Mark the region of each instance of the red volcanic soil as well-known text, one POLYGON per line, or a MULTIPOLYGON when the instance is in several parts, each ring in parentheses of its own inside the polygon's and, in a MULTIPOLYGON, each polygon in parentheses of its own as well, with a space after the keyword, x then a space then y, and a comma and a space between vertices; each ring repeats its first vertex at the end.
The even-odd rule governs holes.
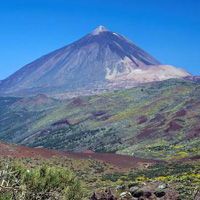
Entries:
POLYGON ((69 158, 80 159, 94 159, 100 161, 106 162, 117 167, 124 168, 128 168, 135 167, 143 165, 147 165, 155 163, 163 163, 163 161, 154 160, 152 159, 148 159, 130 156, 125 155, 113 154, 100 153, 96 153, 89 151, 85 153, 64 152, 62 151, 52 150, 37 148, 30 148, 22 146, 12 145, 1 142, 0 143, 0 155, 10 156, 17 157, 37 157, 50 158, 54 156, 65 156, 69 158))
POLYGON ((148 128, 144 129, 138 136, 137 134, 137 139, 142 139, 149 136, 154 133, 156 133, 156 129, 152 128, 148 128))
POLYGON ((118 167, 125 168, 135 167, 144 164, 150 164, 157 163, 161 163, 164 161, 159 161, 151 159, 148 159, 136 157, 124 155, 115 154, 97 153, 72 153, 74 152, 68 154, 70 155, 67 155, 71 158, 88 159, 93 159, 106 162, 116 166, 118 167))
POLYGON ((198 124, 195 124, 194 127, 189 134, 189 136, 188 134, 185 138, 186 140, 189 139, 196 137, 200 135, 200 128, 198 128, 198 124))
POLYGON ((200 155, 196 155, 196 156, 185 158, 181 159, 182 162, 191 161, 200 160, 200 155))
POLYGON ((200 159, 200 155, 198 155, 194 156, 187 159, 194 160, 200 159))
POLYGON ((96 153, 91 150, 87 150, 82 153, 96 153))
POLYGON ((187 111, 183 109, 183 110, 178 111, 175 116, 176 117, 182 117, 186 115, 187 113, 187 111))
POLYGON ((78 106, 83 107, 87 106, 87 103, 82 99, 78 97, 76 98, 74 98, 70 104, 69 104, 67 108, 68 108, 80 107, 78 106))
POLYGON ((142 124, 148 121, 148 118, 145 116, 141 116, 139 119, 138 125, 141 124, 142 124))
POLYGON ((165 132, 174 131, 178 131, 182 129, 184 127, 180 126, 175 120, 173 121, 171 121, 169 125, 169 128, 165 130, 165 132))

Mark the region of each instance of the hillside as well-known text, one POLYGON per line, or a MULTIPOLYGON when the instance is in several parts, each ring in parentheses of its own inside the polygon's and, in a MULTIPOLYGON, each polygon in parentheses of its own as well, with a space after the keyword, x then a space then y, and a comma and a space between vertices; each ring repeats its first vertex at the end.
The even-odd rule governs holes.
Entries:
POLYGON ((145 198, 150 200, 154 199, 169 200, 167 199, 175 200, 179 199, 186 200, 197 200, 200 196, 198 186, 200 175, 199 158, 182 159, 177 162, 164 162, 153 160, 138 158, 130 156, 107 154, 98 154, 90 152, 80 153, 73 153, 42 149, 29 148, 11 144, 0 142, 0 168, 2 184, 0 193, 1 198, 8 199, 22 199, 20 200, 46 199, 50 196, 52 200, 64 199, 67 200, 84 200, 88 199, 93 200, 101 200, 102 196, 106 200, 110 200, 111 197, 117 200, 128 200, 145 198), (63 181, 67 182, 68 192, 63 194, 66 190, 63 191, 62 185, 63 181), (67 194, 67 198, 62 197, 67 194), (68 181, 73 179, 75 181, 68 181))
MULTIPOLYGON (((31 171, 36 171, 37 175, 37 178, 34 183, 40 185, 38 189, 40 192, 41 188, 41 183, 44 178, 41 173, 37 172, 38 167, 53 173, 49 185, 58 180, 53 175, 58 171, 62 169, 66 173, 72 171, 82 182, 79 189, 74 188, 70 190, 75 190, 77 195, 81 192, 84 193, 84 200, 89 198, 94 190, 98 187, 99 189, 107 187, 107 178, 111 177, 109 183, 113 184, 113 186, 118 184, 115 177, 120 176, 127 176, 126 183, 129 179, 127 174, 134 172, 137 169, 143 170, 152 165, 166 163, 161 161, 151 159, 147 159, 129 156, 108 154, 98 154, 93 152, 75 153, 36 148, 30 148, 6 143, 0 141, 0 174, 3 170, 4 175, 0 177, 1 181, 3 177, 7 181, 9 186, 5 187, 1 186, 0 196, 2 197, 7 192, 13 192, 17 194, 23 192, 18 187, 21 178, 17 175, 22 174, 22 181, 24 176, 31 171), (10 184, 10 181, 13 177, 15 184, 10 184), (19 170, 22 170, 19 174, 19 170)), ((51 185, 51 191, 43 191, 36 199, 43 199, 48 193, 52 193, 51 199, 56 199, 54 200, 62 199, 60 193, 59 198, 54 197, 58 191, 51 185)), ((36 191, 31 187, 27 187, 24 193, 29 193, 30 196, 36 191)), ((26 184, 32 180, 31 177, 26 177, 26 184)), ((28 196, 18 199, 35 199, 28 196)), ((80 198, 69 198, 69 200, 80 200, 80 198)), ((63 176, 60 175, 61 182, 63 176)), ((2 185, 6 185, 5 180, 2 185)), ((79 181, 76 177, 75 181, 79 181)), ((15 199, 11 197, 8 199, 15 199)), ((122 177, 118 178, 122 180, 122 177)))
POLYGON ((52 97, 61 98, 67 98, 82 95, 88 95, 100 93, 110 90, 129 88, 138 84, 165 80, 172 78, 176 78, 193 77, 189 73, 182 69, 167 65, 163 65, 149 54, 123 36, 117 33, 108 30, 104 27, 100 26, 92 32, 75 42, 45 55, 25 66, 4 80, 0 82, 0 95, 5 96, 19 96, 21 97, 35 95, 42 93, 52 97))
POLYGON ((80 152, 91 150, 95 152, 114 153, 131 155, 148 158, 161 159, 176 159, 182 157, 191 157, 199 154, 199 138, 200 128, 199 124, 200 104, 199 100, 200 94, 200 85, 189 81, 174 79, 161 82, 145 84, 129 89, 121 91, 114 91, 94 96, 73 98, 74 99, 63 101, 56 101, 52 106, 51 104, 42 109, 25 109, 22 107, 16 110, 13 105, 17 102, 24 102, 20 99, 14 98, 1 97, 0 139, 6 141, 25 145, 33 147, 41 147, 60 150, 80 152))
POLYGON ((134 168, 138 167, 138 168, 158 163, 165 163, 163 162, 158 160, 148 159, 130 156, 113 154, 105 154, 99 153, 99 154, 92 152, 75 153, 71 152, 67 152, 55 150, 36 148, 32 148, 11 144, 5 143, 0 141, 0 156, 9 156, 17 158, 33 158, 31 159, 37 158, 52 159, 55 157, 62 157, 70 160, 82 160, 84 163, 84 160, 91 160, 91 159, 97 162, 107 163, 107 164, 117 168, 134 168))

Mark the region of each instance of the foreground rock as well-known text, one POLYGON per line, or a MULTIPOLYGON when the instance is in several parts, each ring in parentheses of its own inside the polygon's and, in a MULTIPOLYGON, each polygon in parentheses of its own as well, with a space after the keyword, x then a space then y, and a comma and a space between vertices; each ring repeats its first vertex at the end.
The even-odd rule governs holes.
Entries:
POLYGON ((116 191, 110 190, 112 189, 107 189, 104 191, 98 191, 94 192, 92 196, 91 195, 90 200, 187 200, 182 196, 180 196, 178 191, 175 189, 176 185, 171 185, 163 184, 159 182, 155 182, 157 183, 150 183, 146 184, 143 186, 139 186, 121 187, 117 188, 116 191))
POLYGON ((113 193, 110 189, 106 189, 106 190, 101 192, 99 191, 94 192, 90 199, 91 200, 119 200, 121 199, 117 198, 118 197, 114 194, 113 193))

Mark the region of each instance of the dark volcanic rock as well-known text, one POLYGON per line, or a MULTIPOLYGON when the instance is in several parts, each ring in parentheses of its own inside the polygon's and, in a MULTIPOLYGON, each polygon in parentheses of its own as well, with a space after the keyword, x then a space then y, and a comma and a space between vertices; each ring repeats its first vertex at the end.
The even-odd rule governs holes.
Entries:
POLYGON ((94 192, 92 196, 91 195, 90 200, 119 200, 119 198, 118 198, 114 195, 110 189, 106 189, 106 190, 102 192, 97 192, 99 191, 94 192))
POLYGON ((65 125, 70 125, 69 121, 67 119, 64 119, 60 120, 52 124, 52 126, 65 125))
POLYGON ((156 197, 160 197, 158 198, 165 196, 166 193, 165 192, 163 189, 157 189, 154 193, 156 197))

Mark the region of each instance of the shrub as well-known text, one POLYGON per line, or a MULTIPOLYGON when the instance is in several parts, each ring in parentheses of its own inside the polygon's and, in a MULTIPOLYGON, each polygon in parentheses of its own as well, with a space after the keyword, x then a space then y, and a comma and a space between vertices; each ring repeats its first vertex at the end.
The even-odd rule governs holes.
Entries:
POLYGON ((32 200, 48 199, 55 200, 59 199, 67 200, 78 200, 82 199, 82 189, 80 181, 76 178, 72 172, 65 168, 59 167, 51 167, 43 166, 37 167, 33 169, 26 169, 24 165, 15 165, 11 166, 5 166, 7 168, 0 170, 1 193, 0 191, 1 199, 9 199, 32 200))

